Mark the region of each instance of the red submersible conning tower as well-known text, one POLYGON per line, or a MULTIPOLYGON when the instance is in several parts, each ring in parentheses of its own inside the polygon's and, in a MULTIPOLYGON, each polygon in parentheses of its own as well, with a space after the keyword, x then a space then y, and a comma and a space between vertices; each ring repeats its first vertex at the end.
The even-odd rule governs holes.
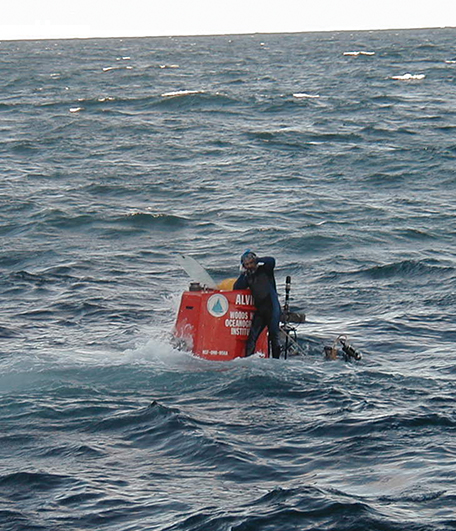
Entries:
MULTIPOLYGON (((183 293, 173 333, 180 346, 192 352, 198 356, 210 360, 228 360, 245 356, 245 347, 255 309, 252 296, 249 290, 227 290, 203 288, 199 283, 191 282, 189 290, 183 293)), ((268 357, 268 341, 267 330, 265 328, 257 342, 256 352, 261 353, 264 357, 268 357)))
MULTIPOLYGON (((253 303, 253 297, 249 289, 241 290, 232 290, 236 279, 227 279, 217 285, 204 268, 193 257, 179 254, 177 258, 181 266, 194 281, 190 283, 190 288, 182 294, 179 310, 173 330, 174 343, 180 348, 193 352, 197 356, 210 360, 229 360, 245 356, 246 345, 254 313, 256 309, 253 303)), ((286 299, 281 318, 280 332, 283 342, 282 355, 286 359, 288 354, 305 354, 296 340, 295 330, 289 323, 304 323, 305 314, 290 312, 288 304, 291 278, 287 276, 286 285, 286 299)), ((256 353, 269 358, 268 332, 266 327, 256 341, 256 353)))

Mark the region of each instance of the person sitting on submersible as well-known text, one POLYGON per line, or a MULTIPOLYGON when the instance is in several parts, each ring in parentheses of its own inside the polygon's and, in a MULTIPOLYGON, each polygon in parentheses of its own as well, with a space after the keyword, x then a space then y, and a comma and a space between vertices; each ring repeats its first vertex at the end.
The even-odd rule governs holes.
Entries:
POLYGON ((243 289, 250 288, 252 293, 255 307, 256 307, 246 345, 246 357, 254 354, 257 340, 264 328, 268 327, 270 346, 271 344, 272 358, 280 358, 280 345, 279 341, 280 333, 279 325, 281 310, 276 288, 276 284, 274 276, 275 259, 271 257, 258 258, 254 252, 248 250, 241 256, 241 263, 243 271, 235 283, 233 289, 243 289))

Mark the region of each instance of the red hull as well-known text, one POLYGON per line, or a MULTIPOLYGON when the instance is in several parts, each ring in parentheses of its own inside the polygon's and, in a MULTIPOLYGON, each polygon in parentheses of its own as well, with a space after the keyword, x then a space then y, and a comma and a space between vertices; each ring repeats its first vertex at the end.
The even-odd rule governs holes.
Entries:
MULTIPOLYGON (((187 291, 183 293, 173 335, 189 350, 198 356, 210 360, 229 360, 239 357, 245 357, 245 347, 255 309, 250 290, 223 291, 217 290, 204 290, 199 291, 187 291)), ((257 342, 256 351, 268 358, 268 343, 267 330, 264 330, 257 342)))

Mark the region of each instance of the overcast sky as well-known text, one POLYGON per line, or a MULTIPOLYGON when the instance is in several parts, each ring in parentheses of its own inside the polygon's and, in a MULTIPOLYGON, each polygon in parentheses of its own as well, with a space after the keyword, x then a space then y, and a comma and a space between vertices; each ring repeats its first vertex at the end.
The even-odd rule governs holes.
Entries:
POLYGON ((175 35, 290 32, 341 30, 407 28, 456 26, 456 0, 280 0, 276 2, 252 0, 48 0, 8 0, 3 7, 0 23, 0 39, 95 37, 175 35))

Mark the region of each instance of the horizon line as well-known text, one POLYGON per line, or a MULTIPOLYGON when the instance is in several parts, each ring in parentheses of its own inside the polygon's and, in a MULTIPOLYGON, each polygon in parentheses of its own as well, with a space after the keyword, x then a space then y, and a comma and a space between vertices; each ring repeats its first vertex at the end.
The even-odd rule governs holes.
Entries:
POLYGON ((331 29, 292 31, 282 31, 262 32, 262 31, 230 33, 194 33, 147 35, 124 35, 102 36, 93 35, 93 36, 52 37, 23 37, 0 39, 0 43, 24 41, 28 42, 41 41, 73 40, 108 39, 125 39, 168 38, 207 37, 218 37, 268 35, 291 35, 304 34, 327 33, 339 33, 356 32, 363 33, 395 31, 418 31, 433 30, 456 29, 456 26, 437 26, 421 27, 401 27, 381 28, 359 29, 331 29))

